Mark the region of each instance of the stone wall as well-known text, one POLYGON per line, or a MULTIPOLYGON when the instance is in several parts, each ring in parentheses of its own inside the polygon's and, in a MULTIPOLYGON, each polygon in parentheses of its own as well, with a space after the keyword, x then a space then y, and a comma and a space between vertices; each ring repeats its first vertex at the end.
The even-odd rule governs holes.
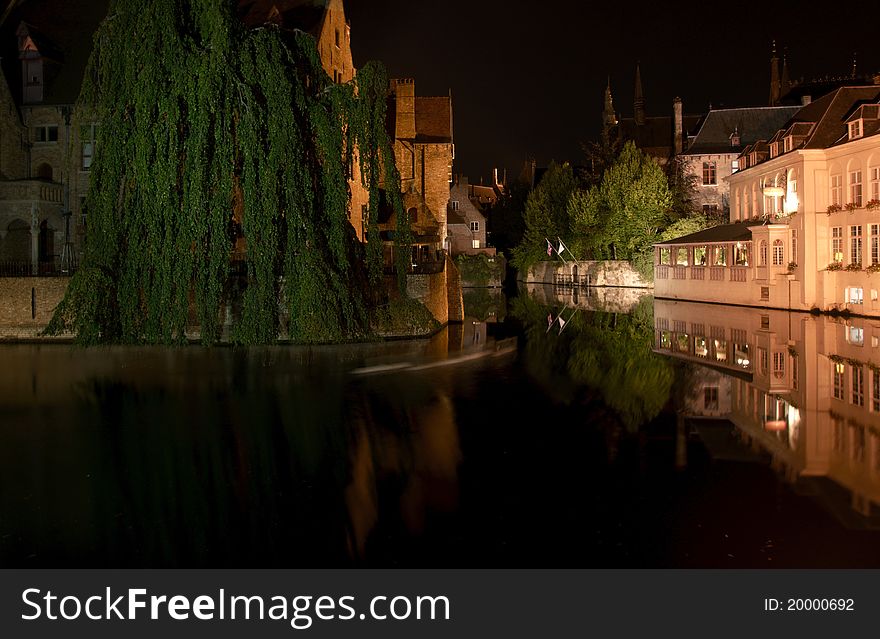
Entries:
POLYGON ((49 322, 56 307, 63 297, 70 278, 24 278, 0 278, 0 339, 28 339, 36 337, 49 322), (32 317, 32 289, 36 295, 36 315, 32 317))
POLYGON ((446 261, 446 285, 447 295, 448 321, 453 322, 462 322, 464 319, 464 309, 461 278, 460 272, 451 257, 447 256, 446 261))
MULTIPOLYGON (((612 261, 586 261, 579 264, 576 275, 579 282, 588 275, 590 286, 599 287, 653 288, 653 283, 645 280, 627 261, 612 261)), ((553 284, 557 275, 569 277, 575 275, 574 270, 576 266, 573 262, 565 263, 545 261, 531 267, 525 277, 520 273, 517 279, 529 283, 542 283, 553 284)))
POLYGON ((434 318, 442 324, 464 321, 464 308, 459 270, 448 256, 444 272, 430 275, 407 275, 407 292, 408 296, 421 302, 431 313, 434 318))

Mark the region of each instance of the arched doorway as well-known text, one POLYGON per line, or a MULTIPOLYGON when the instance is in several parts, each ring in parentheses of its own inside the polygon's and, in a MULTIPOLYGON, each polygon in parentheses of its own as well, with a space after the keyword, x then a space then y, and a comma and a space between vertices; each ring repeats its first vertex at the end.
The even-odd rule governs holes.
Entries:
POLYGON ((46 163, 42 163, 37 167, 36 172, 36 178, 39 179, 49 181, 53 181, 53 171, 52 166, 46 163))
POLYGON ((13 263, 20 266, 25 265, 29 265, 31 261, 31 232, 30 225, 19 219, 15 219, 8 225, 6 236, 3 242, 3 249, 0 253, 0 259, 6 262, 13 263))

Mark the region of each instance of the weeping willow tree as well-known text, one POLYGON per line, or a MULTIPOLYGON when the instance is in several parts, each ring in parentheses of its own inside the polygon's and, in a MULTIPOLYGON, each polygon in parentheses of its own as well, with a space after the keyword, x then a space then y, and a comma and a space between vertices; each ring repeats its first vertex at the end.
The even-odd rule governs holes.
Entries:
MULTIPOLYGON (((196 315, 205 344, 219 340, 221 309, 227 301, 231 258, 237 235, 244 235, 247 278, 232 336, 240 344, 268 343, 277 339, 282 317, 288 316, 287 333, 295 341, 332 341, 358 337, 368 331, 370 307, 378 302, 373 291, 382 290, 383 256, 377 221, 382 183, 402 225, 395 236, 401 245, 410 242, 391 145, 385 129, 388 79, 382 66, 371 63, 360 71, 355 82, 338 86, 324 72, 312 37, 271 27, 247 29, 237 20, 229 0, 115 0, 98 31, 76 112, 80 123, 98 122, 97 149, 87 201, 89 220, 84 259, 48 330, 73 331, 81 342, 130 342, 171 343, 184 341, 191 313, 196 315), (349 182, 356 162, 370 198, 366 251, 357 240, 348 220, 349 182)), ((404 286, 407 249, 398 251, 400 286, 404 286)))

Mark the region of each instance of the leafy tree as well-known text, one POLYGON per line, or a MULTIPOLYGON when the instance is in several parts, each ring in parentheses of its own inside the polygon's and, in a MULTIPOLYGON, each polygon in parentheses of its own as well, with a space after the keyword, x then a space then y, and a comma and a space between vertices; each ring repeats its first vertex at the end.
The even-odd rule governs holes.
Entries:
MULTIPOLYGON (((392 195, 402 238, 408 234, 399 196, 399 180, 385 127, 388 81, 382 66, 366 64, 354 83, 336 84, 325 74, 312 37, 271 27, 247 30, 235 17, 229 0, 112 0, 109 15, 98 30, 76 111, 78 120, 101 123, 87 201, 90 217, 84 261, 48 329, 51 333, 71 329, 82 342, 110 341, 164 343, 185 341, 191 315, 198 318, 203 343, 218 340, 235 236, 229 230, 239 223, 247 249, 247 279, 233 336, 239 343, 264 343, 276 340, 285 314, 289 338, 300 341, 335 341, 363 335, 369 327, 368 277, 374 285, 381 276, 382 253, 376 215, 371 215, 366 257, 347 220, 350 168, 356 148, 372 211, 377 211, 381 183, 392 195)), ((406 260, 410 251, 397 251, 406 260)))
POLYGON ((612 165, 606 170, 600 184, 570 198, 568 214, 581 247, 594 257, 629 260, 650 246, 671 218, 672 198, 666 176, 659 165, 636 147, 634 143, 628 142, 612 165))
POLYGON ((525 229, 523 240, 513 252, 513 263, 516 268, 524 272, 534 264, 547 257, 547 238, 554 242, 557 237, 570 237, 572 228, 568 210, 568 202, 571 195, 578 185, 573 169, 568 163, 562 164, 552 162, 538 185, 527 198, 524 217, 525 229))
POLYGON ((513 249, 521 243, 525 232, 524 211, 525 206, 530 190, 530 185, 524 181, 518 180, 510 184, 503 194, 488 212, 488 221, 491 243, 499 251, 510 257, 513 249))

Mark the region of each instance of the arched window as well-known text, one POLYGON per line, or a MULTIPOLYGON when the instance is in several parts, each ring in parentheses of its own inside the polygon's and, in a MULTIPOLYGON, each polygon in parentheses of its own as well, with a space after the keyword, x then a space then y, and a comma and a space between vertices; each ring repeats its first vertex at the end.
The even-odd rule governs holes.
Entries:
POLYGON ((784 245, 783 241, 778 239, 773 242, 773 266, 782 266, 784 263, 784 245))
POLYGON ((766 240, 762 240, 759 245, 759 266, 767 266, 768 254, 768 245, 766 240))

